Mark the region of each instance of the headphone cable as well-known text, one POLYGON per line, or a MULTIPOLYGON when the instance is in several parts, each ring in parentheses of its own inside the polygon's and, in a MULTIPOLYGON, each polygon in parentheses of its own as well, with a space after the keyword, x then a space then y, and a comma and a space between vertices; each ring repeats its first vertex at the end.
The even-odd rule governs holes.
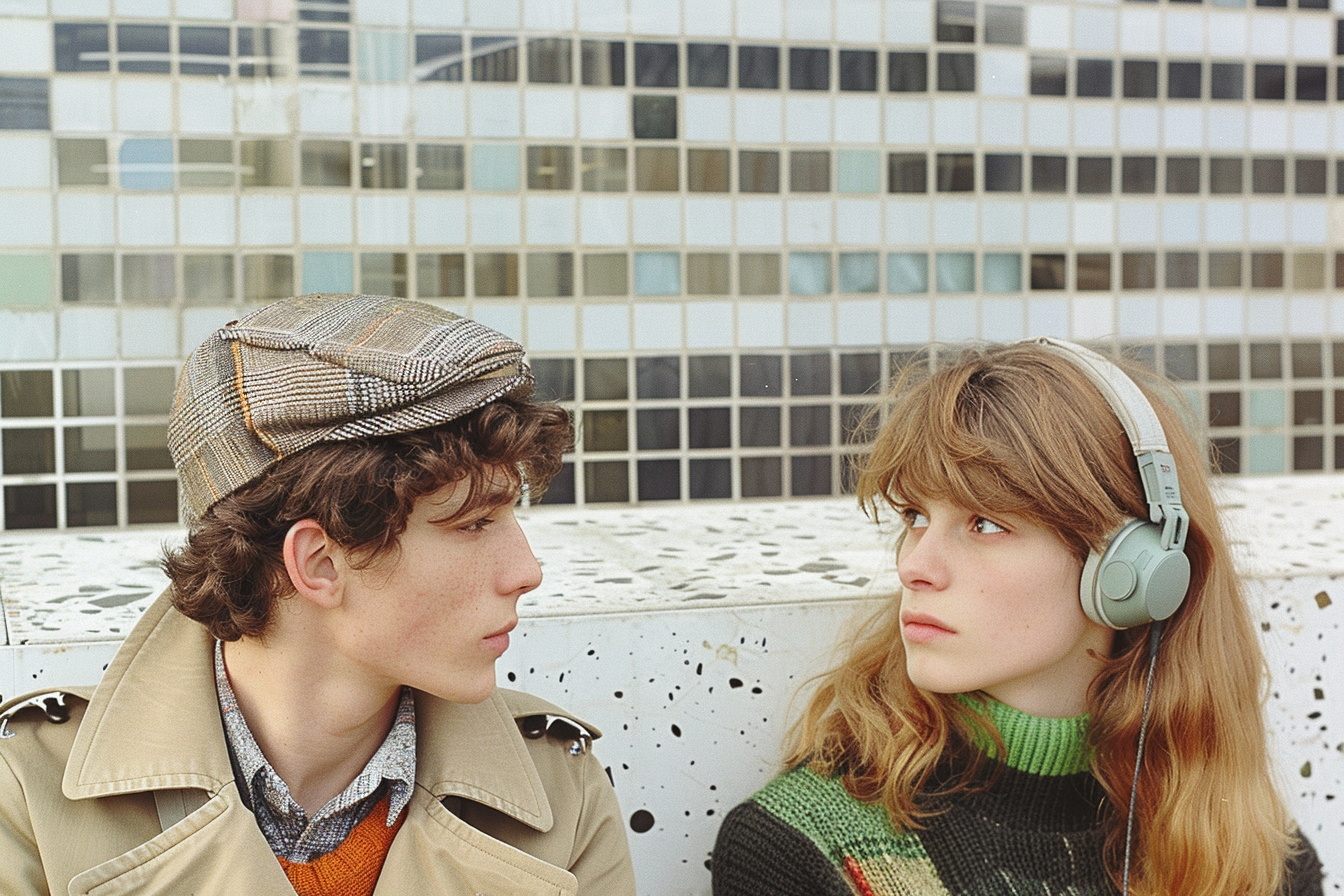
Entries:
POLYGON ((1129 879, 1133 823, 1137 797, 1138 778, 1145 748, 1146 732, 1153 689, 1155 668, 1163 625, 1161 619, 1151 623, 1149 630, 1149 662, 1143 703, 1141 724, 1138 739, 1134 773, 1130 797, 1126 826, 1122 891, 1123 896, 1129 895, 1129 879))

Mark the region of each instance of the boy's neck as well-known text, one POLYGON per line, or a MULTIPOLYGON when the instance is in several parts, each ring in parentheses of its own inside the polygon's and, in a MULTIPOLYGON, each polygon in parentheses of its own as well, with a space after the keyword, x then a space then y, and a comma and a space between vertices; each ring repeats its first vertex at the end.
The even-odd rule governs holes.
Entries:
POLYGON ((264 756, 289 789, 294 800, 311 816, 350 784, 363 769, 385 739, 395 718, 400 686, 376 687, 330 666, 330 651, 309 650, 302 642, 268 637, 264 640, 246 638, 223 644, 226 672, 244 718, 264 756))

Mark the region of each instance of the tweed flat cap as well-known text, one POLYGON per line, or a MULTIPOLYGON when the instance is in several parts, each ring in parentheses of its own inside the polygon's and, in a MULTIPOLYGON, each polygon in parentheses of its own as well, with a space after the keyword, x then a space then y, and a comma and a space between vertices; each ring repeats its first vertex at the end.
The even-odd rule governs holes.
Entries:
POLYGON ((505 395, 530 396, 534 382, 520 344, 477 322, 425 303, 375 296, 319 293, 278 301, 216 331, 188 357, 178 382, 167 435, 190 520, 198 518, 215 502, 258 477, 279 460, 319 443, 414 431, 449 422, 505 395))

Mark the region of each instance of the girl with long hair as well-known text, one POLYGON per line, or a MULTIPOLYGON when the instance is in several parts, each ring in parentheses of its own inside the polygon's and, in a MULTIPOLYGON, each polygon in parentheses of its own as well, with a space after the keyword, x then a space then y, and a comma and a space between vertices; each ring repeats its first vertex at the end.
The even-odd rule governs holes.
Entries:
POLYGON ((1320 862, 1297 830, 1274 783, 1262 711, 1268 676, 1253 619, 1215 509, 1203 448, 1181 422, 1172 386, 1134 364, 1114 365, 1073 345, 1038 341, 968 349, 949 362, 908 367, 891 393, 887 414, 857 481, 858 500, 871 517, 892 510, 904 525, 896 546, 901 592, 871 620, 837 667, 822 676, 786 743, 785 772, 725 818, 712 859, 714 896, 937 896, 941 894, 1133 894, 1137 896, 1271 896, 1321 893, 1320 862), (1140 583, 1096 553, 1131 522, 1152 519, 1154 494, 1169 486, 1161 547, 1136 549, 1140 583), (1158 470, 1141 470, 1127 417, 1154 412, 1171 455, 1159 455, 1158 470), (1111 598, 1127 588, 1150 589, 1155 607, 1138 621, 1106 618, 1111 598), (1132 402, 1107 395, 1089 365, 1131 390, 1132 402), (1085 610, 1079 581, 1098 580, 1097 608, 1085 610), (1144 581, 1143 567, 1156 556, 1165 569, 1144 581))

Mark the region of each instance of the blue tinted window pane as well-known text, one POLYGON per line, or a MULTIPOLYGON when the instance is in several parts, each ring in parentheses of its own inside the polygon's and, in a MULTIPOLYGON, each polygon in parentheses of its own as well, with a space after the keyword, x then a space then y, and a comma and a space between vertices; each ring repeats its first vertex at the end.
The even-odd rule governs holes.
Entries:
POLYGON ((417 34, 415 38, 415 64, 414 75, 416 81, 463 81, 463 44, 461 35, 451 34, 417 34))
POLYGON ((1016 254, 994 253, 986 253, 983 258, 982 285, 983 291, 987 293, 1015 293, 1021 291, 1022 277, 1022 269, 1021 256, 1016 254))
POLYGON ((974 255, 968 252, 955 252, 951 253, 936 253, 936 273, 937 291, 941 293, 949 293, 970 292, 974 290, 974 255))
POLYGON ((165 25, 134 25, 125 24, 117 26, 117 51, 119 71, 124 72, 167 74, 170 70, 170 36, 169 27, 165 25))
POLYGON ((179 68, 182 75, 229 75, 230 33, 227 27, 195 27, 183 26, 178 29, 179 51, 179 68))
POLYGON ((118 157, 121 187, 125 189, 146 190, 171 190, 173 186, 173 156, 172 141, 167 139, 130 139, 121 145, 118 157))
POLYGON ((877 252, 841 252, 839 258, 839 292, 844 293, 875 293, 879 291, 879 257, 877 252))
POLYGON ((407 35, 400 32, 371 31, 359 33, 359 80, 366 83, 393 83, 406 81, 409 68, 409 43, 407 35))
POLYGON ((324 29, 300 29, 298 39, 300 75, 341 78, 348 77, 350 73, 350 34, 347 30, 324 29))
POLYGON ((45 79, 0 77, 0 129, 31 130, 48 130, 50 126, 49 105, 49 82, 45 79))
POLYGON ((924 293, 928 291, 928 260, 926 255, 921 253, 890 253, 888 257, 887 270, 888 292, 894 294, 903 294, 924 293))
POLYGON ((634 282, 636 295, 649 296, 680 295, 681 291, 680 264, 680 255, 676 252, 635 252, 634 257, 634 282))
POLYGON ((1286 466, 1286 451, 1283 437, 1279 435, 1257 435, 1248 436, 1247 444, 1249 456, 1246 469, 1250 473, 1284 473, 1286 466))
POLYGON ((348 252, 304 252, 303 257, 303 266, 302 281, 304 293, 319 292, 333 292, 340 293, 353 291, 353 254, 348 252))
POLYGON ((54 27, 54 51, 56 70, 62 72, 109 71, 109 30, 106 24, 80 23, 56 23, 54 27))
POLYGON ((515 144, 476 144, 472 150, 472 188, 480 190, 498 190, 515 191, 520 188, 520 158, 519 147, 515 144))
POLYGON ((840 193, 878 193, 881 188, 881 153, 876 150, 864 150, 842 149, 837 152, 837 182, 840 193))
POLYGON ((797 295, 819 295, 831 293, 831 257, 829 253, 811 252, 796 252, 789 255, 789 275, 790 293, 797 295))

